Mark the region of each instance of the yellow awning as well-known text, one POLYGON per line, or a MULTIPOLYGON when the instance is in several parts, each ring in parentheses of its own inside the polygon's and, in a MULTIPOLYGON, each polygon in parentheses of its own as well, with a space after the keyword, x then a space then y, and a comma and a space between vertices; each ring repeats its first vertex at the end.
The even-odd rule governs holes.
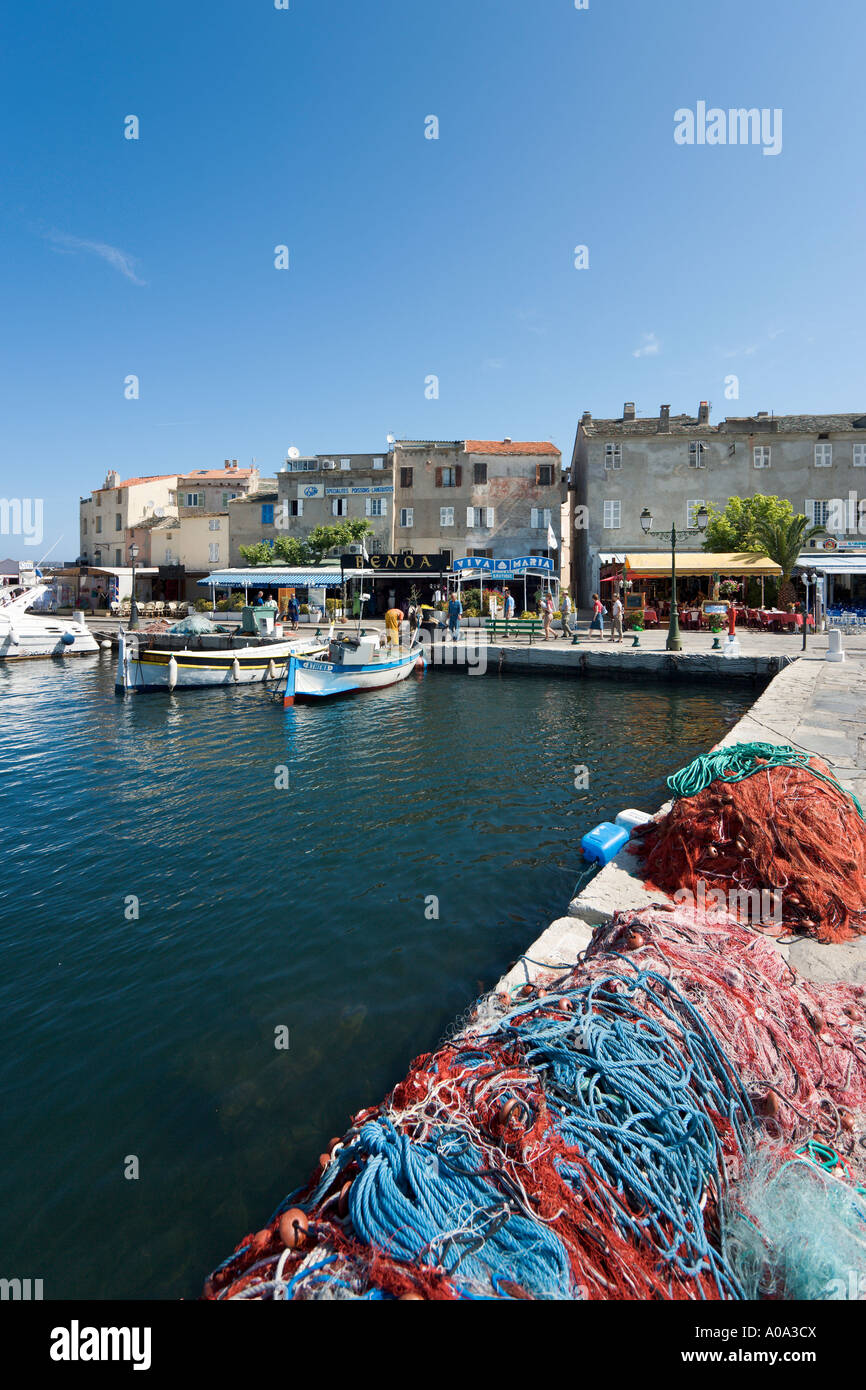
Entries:
MULTIPOLYGON (((781 576, 781 567, 763 554, 743 552, 678 552, 676 558, 677 575, 703 577, 718 574, 720 578, 750 576, 757 578, 781 576)), ((625 558, 625 572, 632 577, 660 578, 671 577, 671 552, 628 553, 625 558)))

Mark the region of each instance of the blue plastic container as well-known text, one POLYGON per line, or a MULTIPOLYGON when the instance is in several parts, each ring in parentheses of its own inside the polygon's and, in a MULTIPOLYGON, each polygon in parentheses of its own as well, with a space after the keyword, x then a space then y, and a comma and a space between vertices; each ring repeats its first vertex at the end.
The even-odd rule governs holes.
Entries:
POLYGON ((627 828, 610 822, 603 822, 582 837, 581 844, 584 858, 606 866, 629 840, 629 832, 627 828))

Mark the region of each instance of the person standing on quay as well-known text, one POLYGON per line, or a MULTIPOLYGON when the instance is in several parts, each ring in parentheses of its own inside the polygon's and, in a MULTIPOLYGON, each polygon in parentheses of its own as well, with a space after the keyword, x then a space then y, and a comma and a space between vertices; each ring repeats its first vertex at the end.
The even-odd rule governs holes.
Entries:
POLYGON ((287 606, 287 616, 291 624, 293 631, 298 631, 300 612, 296 598, 293 597, 289 599, 287 606))
POLYGON ((510 592, 509 588, 506 586, 503 591, 503 615, 506 620, 510 620, 514 618, 515 612, 515 604, 513 596, 510 592))
POLYGON ((462 615, 463 609, 462 603, 456 593, 452 593, 449 600, 447 612, 449 632, 453 640, 456 640, 460 632, 460 619, 462 615))
POLYGON ((623 605, 618 595, 614 600, 612 605, 611 622, 611 641, 620 642, 623 640, 623 605))
POLYGON ((552 594, 548 591, 542 599, 542 616, 544 627, 544 636, 545 640, 553 640, 552 636, 551 625, 553 617, 554 609, 552 594))
POLYGON ((400 644, 400 630, 403 620, 403 614, 401 609, 393 605, 385 614, 385 623, 386 639, 389 646, 400 644))
POLYGON ((572 606, 570 596, 567 589, 562 591, 560 599, 560 606, 562 625, 562 635, 566 640, 571 636, 570 621, 570 617, 572 606))
POLYGON ((590 625, 590 632, 597 632, 603 637, 603 623, 604 607, 597 592, 592 595, 592 617, 590 625))

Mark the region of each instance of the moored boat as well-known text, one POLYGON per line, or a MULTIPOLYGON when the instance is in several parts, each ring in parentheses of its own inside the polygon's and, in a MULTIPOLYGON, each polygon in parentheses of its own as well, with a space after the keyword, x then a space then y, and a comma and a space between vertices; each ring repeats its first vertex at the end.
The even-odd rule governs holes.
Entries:
POLYGON ((186 688, 205 688, 280 681, 292 652, 319 654, 326 649, 321 637, 294 636, 292 640, 273 641, 273 637, 220 631, 145 633, 120 630, 115 690, 119 692, 146 691, 169 691, 186 688))
POLYGON ((12 590, 10 597, 0 597, 0 660, 26 659, 36 657, 80 655, 99 653, 98 644, 81 617, 67 618, 48 613, 35 613, 29 610, 44 595, 50 592, 49 585, 37 585, 21 590, 12 590))
POLYGON ((331 637, 325 653, 320 657, 298 653, 291 656, 287 664, 283 700, 284 707, 292 706, 298 700, 314 700, 356 691, 382 688, 406 679, 416 670, 422 670, 426 664, 420 645, 413 642, 408 649, 389 647, 376 630, 362 630, 354 634, 342 634, 331 637))

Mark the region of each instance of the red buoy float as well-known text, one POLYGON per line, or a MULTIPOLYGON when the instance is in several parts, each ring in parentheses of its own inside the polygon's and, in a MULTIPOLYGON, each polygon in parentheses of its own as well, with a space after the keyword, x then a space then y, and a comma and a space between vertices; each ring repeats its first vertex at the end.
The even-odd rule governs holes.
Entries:
POLYGON ((285 1246, 289 1249, 299 1248, 304 1242, 308 1231, 309 1223, 306 1213, 301 1208, 290 1208, 281 1217, 279 1225, 279 1236, 285 1246))

